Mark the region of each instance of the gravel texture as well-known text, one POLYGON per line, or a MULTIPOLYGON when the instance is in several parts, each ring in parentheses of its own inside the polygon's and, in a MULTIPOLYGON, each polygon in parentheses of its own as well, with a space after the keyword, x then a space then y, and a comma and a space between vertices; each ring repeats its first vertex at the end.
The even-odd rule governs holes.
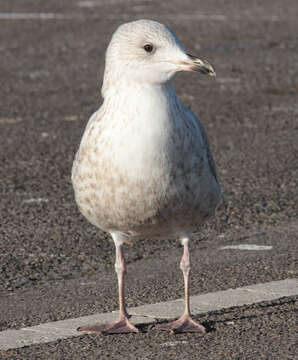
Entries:
MULTIPOLYGON (((214 0, 197 2, 175 0, 162 3, 136 0, 94 1, 95 7, 83 1, 1 0, 0 12, 35 13, 55 13, 64 15, 66 19, 30 20, 0 20, 1 85, 0 90, 0 298, 1 310, 0 325, 2 329, 113 309, 117 308, 116 283, 113 271, 114 255, 113 245, 106 234, 95 228, 81 216, 75 204, 70 179, 72 161, 88 118, 101 102, 100 91, 105 49, 114 30, 120 23, 138 18, 153 18, 171 26, 189 52, 210 60, 218 75, 214 80, 195 74, 183 74, 176 79, 175 88, 182 99, 200 118, 207 131, 218 169, 224 200, 214 219, 197 231, 191 244, 194 262, 192 293, 201 293, 296 276, 297 255, 298 109, 297 105, 298 85, 297 1, 264 0, 219 2, 214 0), (271 252, 218 252, 220 246, 247 242, 275 246, 271 252)), ((150 344, 170 341, 167 334, 149 336, 147 332, 141 337, 98 338, 90 336, 45 346, 47 357, 42 352, 43 346, 11 353, 12 357, 25 359, 31 350, 39 358, 67 358, 68 346, 86 348, 86 354, 99 354, 98 346, 106 346, 105 354, 115 354, 133 339, 133 345, 140 353, 144 341, 143 358, 170 358, 159 354, 176 352, 182 355, 202 350, 202 359, 223 358, 242 359, 245 348, 251 358, 290 359, 295 357, 281 357, 282 350, 292 352, 291 310, 293 302, 267 308, 278 309, 278 315, 263 314, 237 320, 237 341, 232 326, 227 326, 224 320, 226 312, 210 315, 216 325, 206 338, 190 345, 157 346, 150 356, 150 344), (255 347, 248 348, 249 334, 255 334, 255 347), (273 328, 266 334, 263 328, 265 323, 273 328), (260 357, 252 355, 253 348, 259 351, 260 357), (228 336, 231 347, 223 345, 228 336), (256 337, 256 329, 262 330, 262 335, 256 337), (117 351, 114 344, 119 340, 120 347, 117 351)), ((126 246, 125 251, 130 271, 128 300, 129 306, 181 297, 183 293, 181 274, 172 267, 178 266, 181 249, 176 241, 155 242, 144 239, 136 246, 126 246)), ((178 341, 189 341, 190 336, 182 335, 178 341)), ((258 306, 248 311, 262 312, 258 306)))

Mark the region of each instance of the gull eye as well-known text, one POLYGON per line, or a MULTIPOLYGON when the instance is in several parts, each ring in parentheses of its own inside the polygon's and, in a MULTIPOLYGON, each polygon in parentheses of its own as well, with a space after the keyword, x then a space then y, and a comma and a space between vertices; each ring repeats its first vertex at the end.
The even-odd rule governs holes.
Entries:
POLYGON ((149 44, 145 44, 144 47, 143 47, 146 52, 151 53, 153 50, 153 45, 148 43, 149 44))

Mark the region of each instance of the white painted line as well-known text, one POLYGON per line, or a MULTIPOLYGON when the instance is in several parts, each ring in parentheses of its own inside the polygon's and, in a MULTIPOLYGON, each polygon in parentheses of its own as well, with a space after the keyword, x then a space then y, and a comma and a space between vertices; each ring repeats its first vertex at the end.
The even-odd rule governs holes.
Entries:
POLYGON ((79 1, 77 4, 77 6, 82 7, 93 8, 91 7, 99 6, 100 4, 100 3, 93 1, 79 1))
POLYGON ((69 122, 76 121, 79 119, 78 115, 66 115, 64 118, 65 121, 71 121, 69 122))
MULTIPOLYGON (((296 17, 282 17, 278 15, 260 16, 255 16, 255 14, 241 14, 238 16, 227 15, 221 14, 211 14, 197 13, 195 12, 186 14, 180 13, 178 17, 177 14, 171 13, 164 14, 152 13, 147 13, 147 17, 165 21, 168 20, 179 22, 184 21, 209 21, 224 22, 231 21, 240 22, 244 21, 273 22, 292 22, 296 21, 296 17)), ((104 18, 108 18, 110 20, 125 20, 131 17, 129 13, 110 13, 104 18)))
POLYGON ((186 345, 190 343, 187 341, 174 341, 172 342, 168 342, 160 344, 161 347, 171 347, 181 345, 186 345))
MULTIPOLYGON (((286 296, 298 295, 298 279, 285 279, 287 280, 276 281, 239 288, 194 296, 191 297, 191 309, 193 314, 196 315, 216 310, 237 306, 241 306, 263 301, 268 301, 280 298, 286 296)), ((172 319, 180 316, 183 306, 183 299, 179 299, 173 301, 163 302, 155 304, 145 305, 130 309, 130 314, 151 317, 155 319, 172 319)))
MULTIPOLYGON (((117 315, 116 313, 102 313, 104 314, 99 314, 88 316, 78 318, 52 322, 30 327, 19 329, 21 330, 8 330, 0 332, 0 350, 6 350, 19 348, 36 344, 52 342, 60 339, 64 339, 83 335, 83 333, 76 330, 78 327, 86 325, 90 323, 99 322, 103 323, 112 321, 116 319, 117 315)), ((151 323, 153 319, 144 318, 137 316, 132 316, 131 321, 135 324, 151 323)))
POLYGON ((23 120, 20 118, 0 118, 0 124, 10 125, 11 124, 15 124, 20 122, 23 120))
POLYGON ((65 19, 70 18, 73 16, 55 13, 0 13, 0 20, 20 20, 35 19, 44 20, 61 19, 65 19))
POLYGON ((220 250, 230 249, 247 250, 252 250, 256 251, 265 250, 270 250, 274 247, 265 245, 247 244, 239 244, 237 245, 228 245, 220 248, 220 250))
POLYGON ((229 16, 222 14, 206 14, 196 12, 185 14, 180 13, 178 18, 176 14, 163 14, 162 16, 159 14, 151 14, 147 17, 156 18, 170 19, 174 21, 194 21, 198 20, 203 21, 205 20, 210 21, 221 21, 219 22, 228 21, 262 21, 269 22, 292 21, 296 21, 296 18, 294 16, 290 17, 282 17, 278 15, 260 16, 255 16, 255 14, 245 14, 233 15, 229 16))
POLYGON ((241 78, 234 78, 228 77, 226 78, 220 78, 216 79, 216 81, 222 84, 228 84, 226 83, 236 84, 234 83, 239 84, 241 80, 239 79, 241 78))
MULTIPOLYGON (((118 5, 122 3, 127 3, 132 1, 126 0, 100 0, 94 1, 86 0, 84 1, 79 1, 77 4, 78 7, 84 7, 89 8, 106 5, 118 5)), ((139 1, 140 3, 140 0, 139 1)))
MULTIPOLYGON (((278 22, 285 22, 296 21, 296 17, 289 17, 283 18, 277 15, 265 16, 259 16, 257 17, 253 14, 234 16, 228 16, 221 14, 204 14, 200 13, 180 14, 178 18, 176 14, 157 14, 149 13, 146 15, 150 18, 160 19, 166 21, 166 20, 179 21, 217 21, 221 22, 232 21, 253 21, 278 22)), ((8 13, 2 12, 0 15, 0 20, 60 20, 80 18, 89 19, 96 19, 101 17, 95 14, 95 15, 73 14, 51 13, 8 13)), ((115 14, 110 13, 105 16, 106 19, 113 20, 125 20, 130 18, 132 14, 126 13, 115 14)), ((95 2, 87 1, 85 2, 79 2, 78 6, 91 8, 95 6, 102 5, 95 2)), ((122 1, 116 1, 117 3, 122 1)))
POLYGON ((22 202, 25 204, 37 203, 48 202, 49 200, 45 198, 33 198, 25 200, 22 202))
MULTIPOLYGON (((200 295, 191 297, 192 314, 196 315, 225 308, 240 306, 266 301, 274 300, 283 297, 298 295, 298 279, 285 279, 287 280, 276 281, 233 289, 200 295)), ((86 316, 62 321, 51 322, 18 330, 7 330, 0 332, 0 350, 6 350, 18 348, 35 344, 52 342, 60 339, 64 339, 84 335, 76 330, 79 326, 83 326, 90 323, 99 322, 106 322, 114 320, 118 316, 116 312, 86 316)), ((135 325, 155 323, 159 319, 170 319, 179 317, 183 310, 183 299, 179 299, 173 301, 151 304, 128 309, 132 316, 131 319, 135 325)), ((178 345, 177 341, 172 343, 165 343, 164 346, 173 346, 178 345)))
POLYGON ((271 110, 273 112, 282 112, 298 114, 298 105, 283 105, 276 107, 272 107, 271 110))

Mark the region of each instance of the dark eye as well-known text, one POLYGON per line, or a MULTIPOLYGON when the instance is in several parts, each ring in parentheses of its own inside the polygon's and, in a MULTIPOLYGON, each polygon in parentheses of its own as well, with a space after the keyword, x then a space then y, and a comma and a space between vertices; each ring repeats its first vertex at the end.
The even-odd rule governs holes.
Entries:
POLYGON ((145 44, 144 47, 143 47, 146 52, 151 53, 153 50, 153 45, 151 44, 145 44))

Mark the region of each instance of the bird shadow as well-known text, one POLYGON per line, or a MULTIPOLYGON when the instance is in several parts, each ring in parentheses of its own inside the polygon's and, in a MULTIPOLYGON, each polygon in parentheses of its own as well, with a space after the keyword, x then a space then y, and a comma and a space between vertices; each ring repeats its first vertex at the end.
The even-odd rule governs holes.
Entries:
MULTIPOLYGON (((162 330, 160 330, 156 328, 156 325, 167 323, 167 321, 162 320, 158 320, 160 321, 157 321, 153 324, 138 324, 138 328, 141 333, 147 333, 153 330, 165 332, 162 330)), ((209 321, 206 321, 199 323, 204 326, 206 330, 206 333, 208 333, 216 331, 216 329, 214 325, 212 325, 216 323, 215 322, 209 321)), ((173 334, 176 334, 174 335, 183 334, 183 332, 180 333, 178 332, 173 334)))

